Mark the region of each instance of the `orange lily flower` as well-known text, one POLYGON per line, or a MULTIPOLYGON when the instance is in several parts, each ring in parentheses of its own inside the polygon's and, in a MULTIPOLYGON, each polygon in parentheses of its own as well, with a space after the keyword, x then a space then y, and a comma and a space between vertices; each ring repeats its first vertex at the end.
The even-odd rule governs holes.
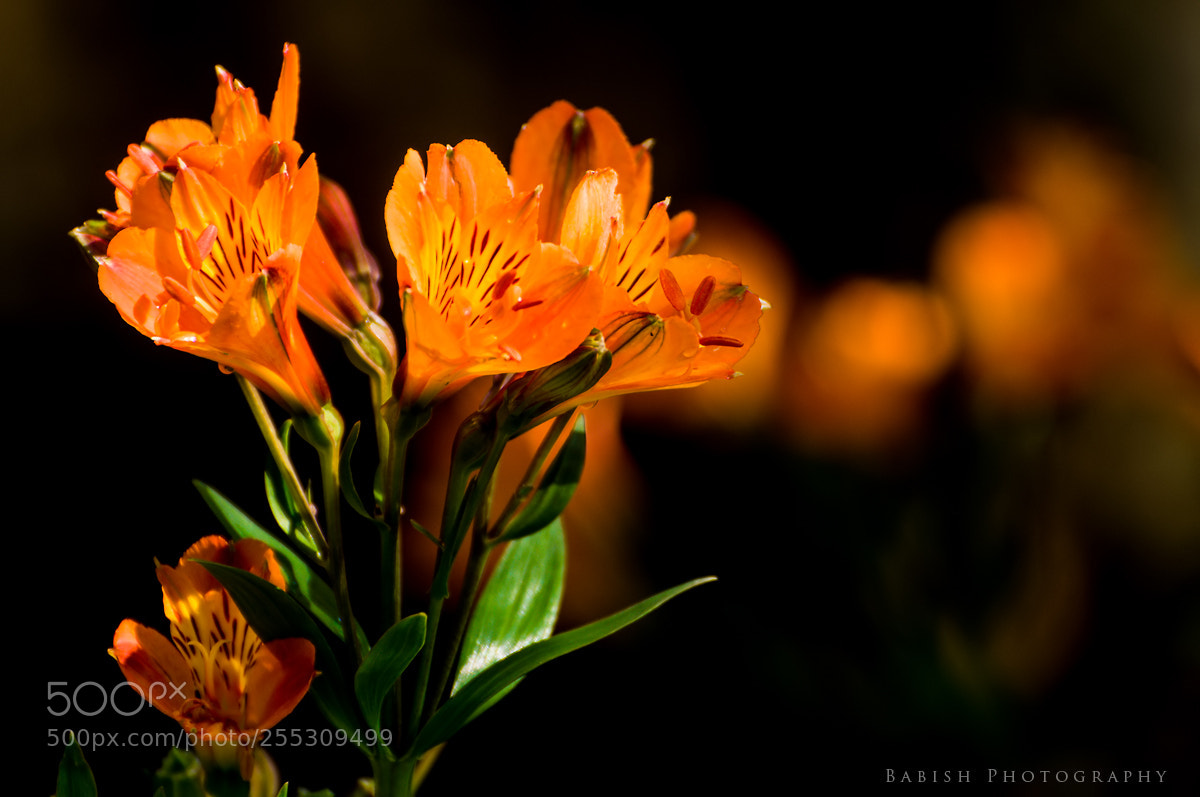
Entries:
POLYGON ((592 389, 561 406, 559 410, 624 393, 696 385, 712 379, 733 377, 736 365, 756 337, 763 303, 743 284, 736 265, 712 256, 676 256, 695 224, 689 212, 669 219, 665 200, 648 209, 651 166, 649 143, 631 146, 613 117, 599 107, 583 112, 561 101, 536 114, 519 134, 513 153, 513 182, 518 188, 544 184, 543 237, 560 243, 599 274, 605 290, 598 326, 613 357, 611 368, 592 389))
POLYGON ((187 550, 176 567, 157 565, 157 577, 162 586, 164 612, 171 623, 170 641, 160 632, 126 618, 117 629, 110 654, 116 659, 125 677, 156 708, 172 718, 197 739, 201 751, 223 762, 235 751, 243 777, 248 778, 253 765, 251 741, 256 731, 271 728, 289 714, 306 694, 315 675, 315 648, 309 640, 295 638, 264 642, 252 628, 220 583, 195 559, 235 566, 262 577, 283 590, 286 582, 270 548, 256 540, 242 540, 232 544, 216 535, 201 539, 187 550))
POLYGON ((304 336, 296 314, 296 286, 302 248, 315 219, 318 179, 315 157, 293 174, 285 167, 265 182, 249 208, 213 175, 191 168, 181 159, 170 197, 170 223, 145 229, 130 226, 115 235, 99 268, 99 285, 127 322, 158 343, 202 356, 246 377, 296 416, 318 416, 330 400, 329 390, 304 336))
POLYGON ((391 247, 397 259, 407 344, 400 395, 402 406, 426 407, 477 377, 523 372, 554 363, 577 347, 592 331, 601 293, 586 264, 581 264, 563 247, 537 241, 538 190, 513 193, 504 166, 484 144, 468 139, 453 148, 435 144, 428 151, 428 172, 418 153, 410 149, 387 198, 385 216, 391 247))
POLYGON ((646 215, 650 200, 652 163, 649 153, 652 140, 631 146, 620 126, 610 113, 600 107, 581 112, 568 102, 560 100, 536 114, 524 125, 514 145, 511 162, 512 177, 515 190, 530 190, 542 185, 543 193, 539 217, 539 227, 543 240, 557 242, 567 204, 575 188, 589 171, 610 167, 618 174, 624 224, 635 223, 646 215))
MULTIPOLYGON (((170 183, 182 154, 190 167, 212 174, 245 205, 251 206, 266 180, 284 166, 295 173, 304 149, 294 139, 299 91, 299 50, 294 44, 285 44, 283 65, 269 116, 261 114, 254 90, 241 84, 225 68, 217 66, 218 85, 211 126, 196 119, 171 119, 152 124, 142 145, 130 145, 126 159, 107 176, 116 187, 116 212, 101 212, 115 226, 157 227, 169 224, 170 183)), ((362 270, 371 271, 361 259, 364 252, 352 210, 336 185, 323 183, 320 192, 332 195, 324 202, 337 210, 324 215, 322 224, 313 226, 304 247, 298 299, 301 311, 326 329, 344 338, 374 316, 326 239, 328 233, 340 238, 351 236, 356 240, 348 245, 360 259, 353 261, 354 279, 360 279, 362 270)))

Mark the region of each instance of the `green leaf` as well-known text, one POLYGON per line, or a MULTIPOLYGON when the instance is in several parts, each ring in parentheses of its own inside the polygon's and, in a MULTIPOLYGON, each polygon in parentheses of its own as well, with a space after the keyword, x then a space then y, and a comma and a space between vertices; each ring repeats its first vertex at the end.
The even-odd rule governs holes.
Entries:
POLYGON ((353 481, 351 470, 351 457, 361 429, 361 421, 356 421, 348 433, 342 447, 339 466, 342 477, 340 481, 343 495, 352 508, 360 515, 371 520, 376 520, 375 516, 367 510, 360 497, 353 481))
POLYGON ((532 644, 493 664, 474 678, 436 712, 420 732, 406 755, 417 756, 447 740, 497 699, 497 695, 537 667, 560 656, 595 642, 629 625, 678 595, 700 584, 715 580, 712 576, 688 582, 657 594, 611 616, 532 644))
POLYGON ((306 540, 307 534, 303 522, 284 484, 279 470, 273 460, 268 460, 264 476, 264 486, 270 510, 277 524, 287 538, 292 539, 301 538, 306 540))
POLYGON ((380 727, 380 716, 384 702, 404 670, 424 645, 426 628, 426 614, 420 613, 407 617, 385 632, 371 649, 355 676, 354 682, 355 692, 369 727, 378 731, 380 727))
POLYGON ((96 797, 98 792, 94 777, 89 766, 86 761, 76 739, 72 736, 71 740, 67 745, 59 766, 56 787, 56 797, 96 797))
MULTIPOLYGON (((236 539, 256 539, 271 547, 289 584, 289 594, 300 602, 307 610, 340 639, 345 640, 333 590, 308 561, 300 556, 285 542, 261 526, 215 489, 195 479, 194 484, 207 504, 230 535, 236 539)), ((360 640, 366 645, 366 636, 360 633, 360 640)))
POLYGON ((285 782, 281 787, 276 797, 288 797, 288 792, 289 784, 285 782))
POLYGON ((321 674, 314 679, 310 690, 322 711, 334 726, 351 733, 361 726, 353 698, 349 697, 339 661, 319 628, 310 616, 293 597, 262 578, 236 567, 196 559, 226 588, 251 626, 265 642, 283 638, 303 637, 313 643, 316 651, 315 668, 321 674))
POLYGON ((511 540, 535 533, 546 527, 563 513, 574 493, 584 470, 586 446, 586 432, 584 416, 580 415, 557 455, 547 469, 536 490, 523 509, 501 534, 500 540, 511 540))
POLYGON ((510 543, 498 563, 472 614, 463 645, 462 659, 452 691, 456 693, 478 673, 512 653, 533 643, 551 636, 561 603, 565 569, 565 542, 561 521, 556 519, 542 532, 510 543))

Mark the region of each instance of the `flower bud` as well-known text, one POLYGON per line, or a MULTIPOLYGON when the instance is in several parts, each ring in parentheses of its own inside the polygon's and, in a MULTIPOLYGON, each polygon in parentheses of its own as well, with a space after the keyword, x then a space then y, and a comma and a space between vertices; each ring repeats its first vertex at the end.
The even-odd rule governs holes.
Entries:
POLYGON ((95 271, 106 257, 109 243, 114 235, 118 232, 118 228, 104 220, 92 219, 71 230, 69 235, 76 242, 90 267, 95 271))
POLYGON ((382 298, 379 286, 381 274, 377 261, 364 245, 355 213, 345 192, 338 183, 321 176, 317 215, 317 222, 339 264, 366 305, 376 312, 380 309, 382 298))
POLYGON ((555 409, 592 388, 612 366, 612 352, 606 347, 604 336, 594 329, 587 339, 570 354, 557 363, 528 373, 508 386, 505 394, 503 427, 514 437, 552 417, 555 409))

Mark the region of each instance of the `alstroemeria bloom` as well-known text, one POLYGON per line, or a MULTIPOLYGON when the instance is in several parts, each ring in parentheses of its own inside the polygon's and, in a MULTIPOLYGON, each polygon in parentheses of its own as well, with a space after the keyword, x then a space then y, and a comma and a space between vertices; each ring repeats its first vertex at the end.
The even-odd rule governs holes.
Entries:
MULTIPOLYGON (((211 125, 195 119, 168 119, 151 125, 142 144, 128 147, 128 155, 108 177, 116 187, 116 212, 102 212, 107 220, 118 227, 131 226, 146 228, 165 225, 170 209, 170 183, 182 156, 191 168, 211 174, 245 205, 251 205, 267 179, 285 167, 295 173, 304 150, 294 138, 299 94, 299 49, 293 44, 286 44, 283 52, 284 60, 269 116, 261 114, 255 93, 218 65, 218 84, 211 125)), ((348 338, 353 330, 374 320, 374 314, 343 269, 343 263, 327 241, 327 235, 358 237, 357 223, 347 201, 334 184, 323 183, 320 191, 332 194, 326 203, 337 210, 322 217, 322 224, 313 226, 304 245, 298 300, 301 311, 332 333, 348 338), (338 227, 326 233, 326 220, 338 227)), ((371 264, 360 258, 350 263, 355 281, 371 275, 371 264)), ((382 346, 391 346, 390 358, 395 359, 394 342, 388 329, 382 346)), ((359 239, 348 247, 365 255, 359 239)))
POLYGON ((285 589, 285 580, 270 548, 254 539, 231 543, 219 536, 208 536, 189 547, 176 567, 158 565, 156 574, 162 586, 164 611, 171 624, 169 640, 160 632, 126 618, 117 629, 110 653, 117 661, 126 679, 156 708, 177 721, 219 760, 228 760, 227 753, 235 752, 244 777, 250 776, 252 749, 243 743, 255 731, 271 728, 288 715, 305 695, 315 675, 315 648, 307 639, 280 639, 265 643, 252 628, 222 585, 196 559, 238 567, 285 589))
POLYGON ((543 215, 543 239, 557 241, 599 274, 605 290, 598 326, 613 357, 612 366, 593 388, 570 402, 565 408, 624 393, 696 385, 709 380, 734 376, 734 366, 756 338, 763 303, 742 282, 736 265, 710 256, 673 256, 695 222, 689 213, 669 219, 666 200, 647 209, 651 164, 647 145, 630 146, 618 124, 602 108, 583 112, 562 101, 536 114, 523 129, 513 149, 513 184, 519 188, 542 183, 544 204, 562 210, 543 215))
POLYGON ((113 238, 99 268, 99 285, 127 322, 158 343, 202 356, 244 376, 297 416, 319 416, 330 400, 328 388, 299 325, 296 310, 296 286, 303 246, 316 215, 318 176, 314 157, 294 174, 285 167, 266 180, 249 207, 213 175, 191 168, 180 158, 167 214, 158 227, 127 227, 113 238))
POLYGON ((484 144, 468 139, 453 148, 435 144, 429 149, 427 171, 418 153, 410 149, 387 198, 385 216, 391 247, 397 258, 406 336, 405 361, 401 370, 401 405, 424 408, 477 377, 523 372, 554 363, 577 347, 594 327, 601 292, 588 267, 564 248, 537 240, 538 190, 513 193, 504 166, 484 144))

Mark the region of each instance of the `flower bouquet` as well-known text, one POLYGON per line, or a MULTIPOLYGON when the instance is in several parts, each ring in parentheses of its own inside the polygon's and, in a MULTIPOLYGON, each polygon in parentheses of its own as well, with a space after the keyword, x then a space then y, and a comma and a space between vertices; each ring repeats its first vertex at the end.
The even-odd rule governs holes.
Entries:
MULTIPOLYGON (((696 221, 690 213, 669 214, 667 200, 652 204, 650 142, 632 146, 611 114, 558 102, 534 115, 515 140, 509 170, 480 140, 407 152, 383 208, 403 317, 395 331, 381 313, 382 271, 363 243, 349 199, 295 140, 299 82, 299 48, 288 44, 269 115, 261 112, 256 94, 220 66, 211 123, 186 118, 157 121, 112 172, 116 208, 70 232, 96 270, 100 289, 129 324, 156 343, 212 360, 239 385, 270 454, 266 481, 271 523, 252 518, 211 485, 196 483, 221 532, 196 541, 174 565, 157 564, 169 634, 128 619, 117 626, 110 652, 131 690, 179 724, 182 735, 156 775, 158 794, 281 795, 289 792, 262 742, 308 696, 329 724, 321 733, 363 752, 362 794, 412 795, 444 744, 542 664, 610 635, 708 578, 684 583, 601 620, 554 634, 564 584, 565 538, 561 517, 584 470, 587 408, 606 397, 728 379, 757 334, 763 302, 743 284, 737 266, 718 258, 685 254, 696 221), (479 379, 488 387, 476 411, 457 419, 440 523, 429 522, 405 510, 409 446, 448 397, 479 379), (341 413, 298 319, 301 313, 338 341, 352 364, 368 377, 371 417, 351 422, 341 413), (433 569, 420 606, 407 605, 403 538, 428 546, 433 569), (540 438, 515 491, 501 495, 495 479, 509 443, 526 434, 540 438), (371 537, 376 560, 348 567, 347 534, 371 537), (310 491, 303 464, 311 462, 319 489, 310 491)), ((56 789, 59 797, 98 793, 79 745, 68 739, 56 789)))

